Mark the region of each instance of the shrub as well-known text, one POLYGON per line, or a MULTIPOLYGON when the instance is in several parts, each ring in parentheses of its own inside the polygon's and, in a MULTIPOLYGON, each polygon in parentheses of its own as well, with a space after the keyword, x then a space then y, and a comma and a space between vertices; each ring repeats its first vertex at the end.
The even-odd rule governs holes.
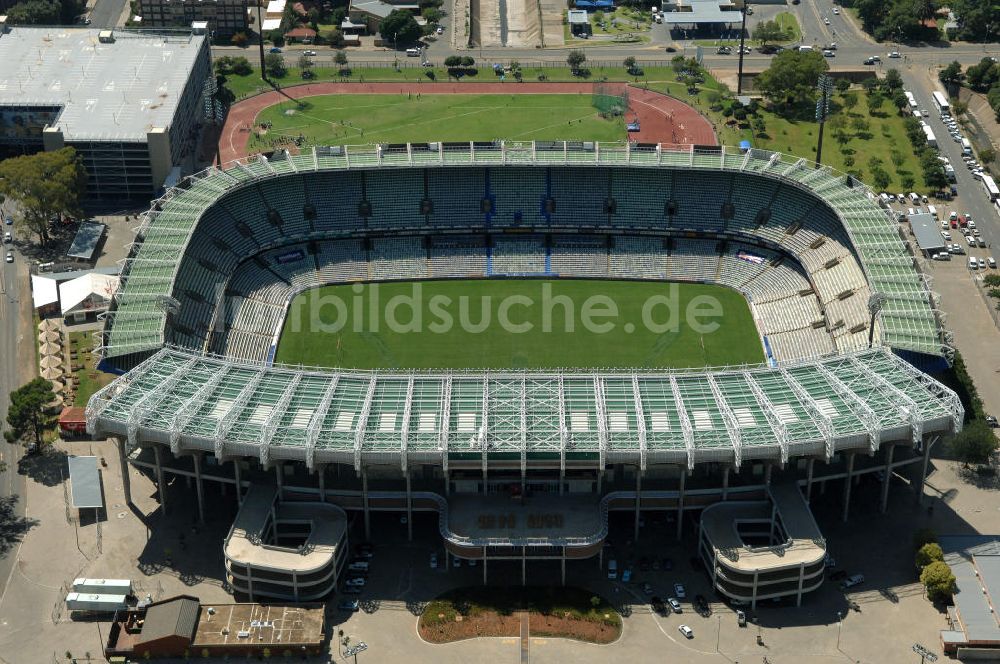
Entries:
POLYGON ((915 558, 915 565, 918 570, 923 570, 923 568, 932 563, 944 560, 943 552, 939 544, 935 542, 930 542, 920 547, 917 552, 915 558))
POLYGON ((935 602, 947 600, 951 597, 956 579, 949 566, 942 561, 935 561, 924 567, 920 575, 920 580, 926 590, 928 599, 935 602))

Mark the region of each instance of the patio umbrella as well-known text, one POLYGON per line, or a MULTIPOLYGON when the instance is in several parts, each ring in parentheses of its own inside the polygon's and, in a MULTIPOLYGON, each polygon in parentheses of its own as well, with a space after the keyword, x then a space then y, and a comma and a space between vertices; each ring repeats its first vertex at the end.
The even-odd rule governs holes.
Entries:
POLYGON ((63 382, 56 380, 51 381, 53 391, 57 393, 61 392, 65 389, 65 385, 63 382))
POLYGON ((38 337, 40 343, 53 342, 58 342, 61 338, 58 332, 51 330, 40 333, 38 337))
POLYGON ((57 356, 49 355, 43 357, 39 365, 43 368, 58 368, 62 363, 62 358, 57 356))
POLYGON ((49 341, 41 344, 40 349, 39 347, 40 353, 44 356, 49 356, 56 355, 61 353, 61 347, 59 343, 49 341))
POLYGON ((52 380, 61 377, 63 373, 62 369, 58 367, 45 367, 40 372, 42 377, 48 380, 52 380))
POLYGON ((59 327, 56 321, 52 319, 45 319, 40 322, 38 326, 39 331, 43 332, 56 330, 59 327))

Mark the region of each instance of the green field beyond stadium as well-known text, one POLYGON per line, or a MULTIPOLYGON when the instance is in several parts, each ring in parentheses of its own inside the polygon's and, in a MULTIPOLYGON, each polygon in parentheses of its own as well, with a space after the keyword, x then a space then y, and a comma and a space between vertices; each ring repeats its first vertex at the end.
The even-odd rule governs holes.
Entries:
POLYGON ((370 143, 403 143, 418 139, 422 141, 555 140, 622 141, 627 136, 623 117, 601 118, 593 104, 592 94, 563 94, 465 95, 461 94, 411 95, 327 95, 310 97, 299 102, 287 101, 264 109, 257 117, 257 127, 266 122, 271 123, 266 135, 251 137, 250 147, 266 147, 273 141, 292 140, 302 137, 306 145, 332 145, 370 143))
POLYGON ((560 280, 455 280, 327 286, 304 292, 291 302, 277 350, 276 363, 365 369, 584 368, 680 368, 762 363, 763 355, 760 339, 746 300, 738 293, 722 286, 685 283, 560 280))

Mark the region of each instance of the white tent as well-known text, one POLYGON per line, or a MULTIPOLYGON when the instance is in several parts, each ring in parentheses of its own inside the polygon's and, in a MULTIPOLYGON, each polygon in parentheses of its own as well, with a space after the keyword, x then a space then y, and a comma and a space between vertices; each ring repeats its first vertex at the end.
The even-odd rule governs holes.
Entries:
POLYGON ((59 301, 58 283, 56 279, 43 275, 32 275, 31 279, 33 304, 36 309, 55 303, 59 301))
POLYGON ((59 292, 62 316, 66 317, 71 315, 82 316, 92 312, 99 313, 107 310, 112 297, 118 286, 119 280, 117 276, 94 273, 90 273, 59 285, 59 292))

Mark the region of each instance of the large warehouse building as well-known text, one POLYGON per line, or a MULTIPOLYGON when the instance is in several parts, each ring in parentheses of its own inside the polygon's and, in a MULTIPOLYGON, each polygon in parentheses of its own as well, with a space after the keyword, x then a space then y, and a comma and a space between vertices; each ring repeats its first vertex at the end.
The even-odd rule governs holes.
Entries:
POLYGON ((481 561, 484 581, 497 566, 517 564, 522 581, 536 560, 565 567, 602 556, 610 511, 629 515, 637 538, 643 513, 675 519, 677 538, 698 518, 699 551, 720 593, 740 601, 802 596, 820 585, 826 549, 806 502, 829 484, 843 491, 843 519, 848 518, 855 478, 882 472, 880 498, 860 509, 886 509, 890 478, 903 467, 925 468, 933 439, 962 429, 963 407, 953 392, 916 367, 943 364, 951 350, 929 289, 894 222, 855 179, 783 154, 716 147, 502 142, 317 148, 296 156, 281 152, 204 171, 180 183, 152 206, 125 267, 102 336, 103 365, 124 374, 94 396, 86 409, 90 432, 119 439, 123 458, 154 473, 165 505, 168 474, 193 480, 200 514, 212 505, 202 486, 207 480, 235 487, 243 507, 225 546, 232 585, 254 595, 314 599, 336 576, 344 543, 341 509, 359 515, 369 538, 372 511, 398 512, 412 529, 413 512, 433 512, 448 556, 481 561), (274 353, 290 301, 299 293, 331 283, 524 277, 717 284, 741 293, 752 308, 756 329, 744 332, 764 349, 766 361, 755 366, 565 370, 511 367, 490 370, 324 369, 274 364, 274 353), (255 545, 282 546, 275 533, 302 519, 299 510, 312 510, 325 524, 296 537, 313 557, 272 555, 255 545))
POLYGON ((164 32, 128 31, 115 32, 73 27, 18 27, 0 30, 0 147, 6 154, 20 154, 74 147, 82 157, 89 176, 87 196, 93 199, 143 199, 155 194, 175 166, 193 166, 186 161, 195 151, 201 126, 205 121, 204 83, 211 73, 208 37, 185 31, 164 32))

